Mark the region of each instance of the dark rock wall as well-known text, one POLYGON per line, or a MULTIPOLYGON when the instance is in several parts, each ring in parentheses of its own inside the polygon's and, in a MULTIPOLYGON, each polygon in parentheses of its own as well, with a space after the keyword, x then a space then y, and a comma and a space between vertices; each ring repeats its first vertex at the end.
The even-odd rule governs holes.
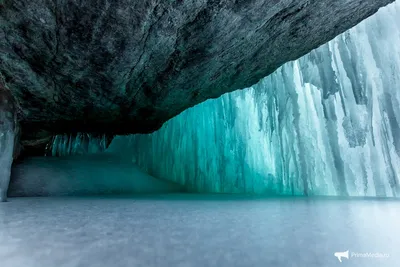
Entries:
POLYGON ((188 108, 209 98, 215 98, 224 93, 249 86, 271 73, 285 62, 296 59, 358 23, 393 0, 217 0, 180 0, 174 1, 130 0, 1 0, 0 5, 0 73, 19 105, 19 119, 22 130, 22 141, 29 144, 37 140, 48 140, 52 133, 66 133, 89 132, 113 134, 144 133, 156 130, 166 121, 188 108))

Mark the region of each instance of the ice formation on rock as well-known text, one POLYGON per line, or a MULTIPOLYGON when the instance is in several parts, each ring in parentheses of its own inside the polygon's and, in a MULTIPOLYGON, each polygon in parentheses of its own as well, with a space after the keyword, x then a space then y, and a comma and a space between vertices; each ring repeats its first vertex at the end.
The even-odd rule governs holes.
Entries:
POLYGON ((11 165, 13 160, 14 150, 15 141, 17 133, 16 114, 15 104, 12 97, 10 92, 6 88, 2 86, 2 80, 0 80, 0 202, 7 201, 7 194, 10 178, 11 165))
POLYGON ((90 134, 82 133, 78 133, 73 135, 71 134, 58 135, 54 136, 50 144, 46 148, 46 156, 57 156, 78 155, 89 154, 101 152, 105 151, 109 143, 109 137, 105 134, 98 136, 90 134))

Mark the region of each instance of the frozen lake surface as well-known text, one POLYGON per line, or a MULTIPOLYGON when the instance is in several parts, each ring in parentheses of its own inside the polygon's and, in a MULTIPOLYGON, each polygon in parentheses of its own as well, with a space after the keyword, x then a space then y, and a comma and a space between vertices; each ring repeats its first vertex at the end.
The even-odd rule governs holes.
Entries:
POLYGON ((282 198, 266 199, 232 196, 174 195, 156 195, 158 196, 127 197, 11 198, 9 202, 0 204, 0 267, 7 267, 58 267, 145 266, 194 266, 198 267, 213 266, 297 266, 301 267, 344 266, 367 266, 400 267, 400 202, 395 200, 303 198, 282 198), (349 259, 343 258, 341 264, 335 256, 334 252, 344 252, 349 250, 349 259))

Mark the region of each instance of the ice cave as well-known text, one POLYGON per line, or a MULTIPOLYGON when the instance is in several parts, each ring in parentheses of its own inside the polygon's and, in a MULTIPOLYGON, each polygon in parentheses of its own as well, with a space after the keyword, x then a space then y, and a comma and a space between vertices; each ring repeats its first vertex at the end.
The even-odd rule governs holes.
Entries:
POLYGON ((360 24, 299 59, 288 63, 250 88, 226 94, 216 100, 210 100, 186 111, 166 123, 162 129, 150 135, 137 135, 115 138, 108 151, 124 154, 146 171, 154 176, 178 182, 197 192, 247 193, 288 195, 379 196, 398 197, 400 192, 400 64, 400 3, 396 2, 360 24))
MULTIPOLYGON (((154 133, 115 137, 110 146, 106 149, 105 135, 97 138, 85 134, 55 136, 47 151, 48 156, 65 156, 106 151, 127 159, 152 176, 181 184, 188 192, 211 193, 249 193, 275 195, 375 196, 382 197, 397 197, 400 192, 400 75, 400 48, 400 4, 396 2, 353 28, 297 60, 286 63, 272 74, 251 87, 224 95, 193 107, 167 122, 162 128, 154 133)), ((113 179, 119 179, 118 175, 110 173, 113 179)))
POLYGON ((0 224, 0 266, 129 266, 335 266, 348 260, 354 266, 400 266, 400 259, 396 250, 400 244, 400 237, 395 230, 400 221, 398 213, 400 192, 400 1, 382 0, 311 0, 164 1, 136 0, 96 1, 56 0, 52 1, 0 0, 0 203, 0 224))

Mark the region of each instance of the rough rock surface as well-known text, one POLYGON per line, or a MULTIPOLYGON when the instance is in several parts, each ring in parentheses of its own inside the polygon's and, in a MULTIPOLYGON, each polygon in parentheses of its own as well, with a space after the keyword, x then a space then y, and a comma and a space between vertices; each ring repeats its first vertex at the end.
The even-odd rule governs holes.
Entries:
POLYGON ((247 87, 271 73, 285 62, 296 59, 358 23, 393 0, 170 0, 0 0, 0 80, 11 90, 19 105, 18 119, 22 130, 22 142, 48 142, 52 133, 92 132, 114 134, 122 134, 155 131, 166 121, 186 109, 209 98, 215 98, 226 92, 247 87))

